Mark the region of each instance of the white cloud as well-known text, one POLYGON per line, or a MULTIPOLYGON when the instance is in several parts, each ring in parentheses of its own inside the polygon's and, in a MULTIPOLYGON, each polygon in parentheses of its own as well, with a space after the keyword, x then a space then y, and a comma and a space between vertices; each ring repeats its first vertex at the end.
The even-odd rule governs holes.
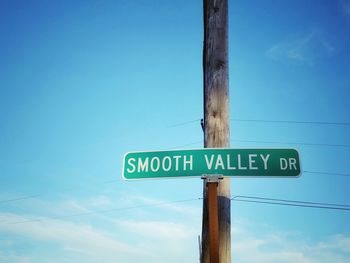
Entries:
POLYGON ((350 253, 350 237, 345 236, 340 234, 336 234, 338 235, 335 235, 330 238, 330 242, 326 243, 322 242, 318 244, 318 249, 321 250, 330 250, 335 249, 340 250, 346 253, 350 253))
POLYGON ((0 250, 0 262, 5 263, 31 263, 32 261, 27 257, 14 255, 11 253, 2 253, 0 250))
POLYGON ((281 61, 286 61, 303 65, 307 65, 311 66, 315 64, 319 59, 331 56, 334 53, 335 49, 319 30, 313 30, 305 34, 297 36, 291 37, 274 45, 266 51, 266 55, 270 58, 274 60, 281 61))
POLYGON ((246 230, 243 225, 239 225, 240 231, 239 230, 240 235, 236 235, 232 240, 232 253, 233 261, 240 263, 256 262, 263 263, 330 263, 347 263, 350 256, 350 237, 342 235, 334 235, 317 242, 307 242, 302 235, 298 235, 278 232, 275 230, 268 234, 263 235, 258 233, 253 233, 246 230))
POLYGON ((99 208, 104 207, 110 206, 112 203, 111 199, 110 198, 106 196, 101 195, 99 196, 98 196, 91 198, 88 202, 90 206, 99 208))
MULTIPOLYGON (((197 236, 200 231, 199 219, 190 218, 191 213, 186 214, 190 220, 182 221, 185 216, 176 219, 176 211, 164 210, 154 210, 153 220, 143 217, 134 217, 130 219, 120 218, 112 216, 104 218, 96 225, 96 220, 86 223, 80 223, 65 221, 69 218, 53 219, 41 217, 43 221, 19 224, 11 224, 11 222, 21 222, 33 217, 33 215, 23 215, 11 213, 0 213, 0 235, 6 236, 6 242, 0 243, 0 262, 51 262, 59 263, 72 262, 84 262, 88 263, 101 262, 136 262, 140 263, 157 262, 175 263, 179 261, 188 262, 196 262, 198 258, 198 249, 197 236), (48 254, 34 254, 30 251, 17 253, 16 247, 24 245, 30 247, 50 244, 53 254, 62 253, 62 258, 50 261, 48 254), (158 216, 166 213, 166 217, 158 216)), ((346 263, 350 257, 350 236, 342 234, 337 234, 315 241, 306 240, 302 234, 282 232, 267 225, 257 226, 244 220, 236 221, 232 225, 232 258, 235 263, 249 263, 253 262, 266 263, 346 263)), ((150 204, 160 202, 158 200, 139 197, 138 202, 136 196, 132 203, 150 204)))
MULTIPOLYGON (((14 248, 19 245, 15 243, 20 239, 19 243, 31 246, 41 244, 39 243, 51 244, 54 252, 61 251, 65 258, 55 259, 54 263, 73 262, 136 262, 140 263, 155 262, 171 262, 185 261, 190 258, 191 263, 198 256, 197 245, 197 231, 188 225, 176 222, 158 221, 143 221, 129 220, 117 221, 117 225, 108 228, 111 232, 103 231, 98 228, 88 224, 76 223, 71 222, 60 219, 40 218, 41 221, 36 222, 12 224, 9 222, 23 222, 32 215, 19 215, 11 213, 0 213, 0 215, 7 220, 0 222, 0 235, 5 234, 12 237, 12 244, 5 246, 0 246, 1 253, 1 247, 10 248, 14 248)), ((30 252, 22 258, 30 261, 27 262, 52 262, 44 255, 33 255, 30 252)), ((19 261, 11 261, 10 258, 19 257, 22 255, 11 254, 13 255, 5 254, 0 262, 21 262, 19 261)))
POLYGON ((184 205, 184 202, 178 201, 179 202, 174 202, 152 198, 147 197, 138 195, 129 195, 128 197, 129 203, 130 201, 129 205, 138 205, 143 204, 147 206, 154 206, 160 209, 169 211, 170 212, 174 212, 184 214, 190 217, 193 217, 201 215, 201 211, 200 206, 196 205, 197 206, 191 206, 188 204, 184 205))
POLYGON ((143 237, 154 239, 162 239, 167 240, 171 242, 179 241, 195 237, 197 233, 187 226, 183 224, 171 222, 157 221, 146 221, 141 222, 135 221, 120 221, 119 224, 130 232, 139 235, 143 237))
MULTIPOLYGON (((42 242, 55 244, 65 250, 68 250, 88 255, 90 257, 97 257, 103 255, 106 257, 112 257, 117 260, 122 255, 127 255, 138 254, 139 252, 132 247, 115 239, 112 235, 85 224, 79 224, 60 220, 48 219, 47 218, 42 221, 20 224, 0 223, 0 232, 10 234, 16 236, 21 236, 30 240, 32 240, 27 242, 42 242)), ((8 222, 18 222, 25 221, 27 217, 13 214, 1 214, 8 219, 8 222)))

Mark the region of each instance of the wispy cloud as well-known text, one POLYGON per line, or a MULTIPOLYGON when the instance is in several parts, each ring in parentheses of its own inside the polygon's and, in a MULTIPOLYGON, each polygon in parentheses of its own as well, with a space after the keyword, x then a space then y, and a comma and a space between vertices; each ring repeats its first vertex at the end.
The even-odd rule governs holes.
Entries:
POLYGON ((9 213, 1 215, 9 220, 0 224, 0 232, 13 234, 33 239, 55 242, 67 248, 78 251, 84 251, 88 254, 112 250, 117 252, 128 253, 135 252, 133 248, 114 239, 111 235, 85 224, 74 223, 62 220, 48 219, 47 217, 45 220, 37 222, 32 222, 28 224, 19 224, 7 223, 10 222, 22 222, 26 220, 27 216, 23 216, 9 213))
POLYGON ((8 244, 7 249, 14 249, 9 253, 2 253, 2 247, 0 243, 0 256, 1 262, 51 262, 44 254, 36 255, 30 253, 24 256, 20 254, 16 254, 19 243, 24 243, 30 246, 34 244, 39 245, 41 241, 44 244, 53 244, 53 253, 57 253, 57 251, 64 251, 64 258, 55 259, 55 262, 135 262, 143 263, 150 262, 167 262, 172 263, 189 260, 189 262, 193 262, 198 255, 196 239, 197 233, 195 229, 188 225, 176 222, 160 221, 138 221, 126 220, 118 222, 119 227, 114 227, 109 233, 89 224, 75 223, 63 220, 53 219, 46 219, 42 221, 20 224, 12 224, 9 222, 20 222, 25 220, 26 216, 10 213, 2 213, 1 216, 7 218, 6 222, 0 222, 0 231, 1 235, 11 236, 15 240, 13 246, 8 244), (20 242, 16 242, 19 238, 20 242))
POLYGON ((339 4, 340 10, 343 14, 349 18, 350 18, 350 0, 339 0, 339 4))
POLYGON ((277 61, 285 61, 298 64, 311 66, 315 64, 317 60, 330 56, 334 53, 335 49, 319 30, 312 30, 304 34, 287 38, 287 39, 275 44, 270 48, 266 51, 266 55, 270 58, 277 61))
POLYGON ((180 223, 160 221, 143 221, 141 222, 137 221, 125 220, 118 223, 125 229, 132 233, 145 237, 153 239, 164 239, 170 242, 178 241, 180 242, 187 239, 195 237, 197 233, 190 227, 180 223))
MULTIPOLYGON (((126 215, 116 217, 103 214, 103 218, 92 218, 95 220, 76 220, 76 218, 60 218, 38 217, 42 221, 14 224, 12 222, 22 222, 34 217, 32 214, 25 214, 5 212, 0 213, 0 235, 5 237, 2 241, 8 240, 8 242, 0 242, 0 262, 51 262, 49 258, 50 254, 62 253, 65 258, 55 259, 55 263, 78 262, 92 263, 97 262, 136 262, 140 263, 155 262, 161 262, 174 263, 179 261, 188 262, 194 262, 198 260, 198 251, 197 236, 200 232, 200 225, 198 218, 192 219, 190 210, 185 210, 177 209, 173 210, 155 209, 150 217, 149 213, 129 219, 126 215), (35 250, 23 253, 21 246, 38 246, 50 244, 50 250, 45 254, 35 254, 35 250), (183 220, 184 214, 179 218, 175 217, 178 211, 186 213, 188 220, 183 220), (166 213, 166 217, 162 216, 166 213)), ((350 236, 337 234, 311 241, 301 234, 284 232, 266 225, 258 226, 245 220, 240 221, 236 219, 233 223, 232 234, 232 247, 233 261, 239 263, 257 262, 264 263, 324 263, 328 262, 341 263, 347 262, 350 255, 350 236)), ((160 201, 140 196, 134 196, 132 203, 151 204, 160 201)), ((65 202, 61 206, 85 211, 85 206, 81 207, 74 203, 65 202)), ((88 199, 89 204, 91 200, 108 205, 109 199, 101 196, 88 199)))
POLYGON ((92 197, 89 201, 88 199, 88 204, 89 202, 90 206, 99 208, 104 207, 108 207, 112 205, 113 204, 112 200, 108 197, 103 195, 98 195, 100 196, 92 197))
POLYGON ((297 235, 288 233, 282 233, 275 230, 267 234, 263 234, 249 231, 242 226, 239 226, 241 235, 236 235, 236 239, 232 242, 233 260, 237 262, 243 262, 278 263, 282 262, 287 263, 327 263, 331 262, 342 263, 347 263, 350 255, 350 237, 348 236, 338 234, 330 236, 316 242, 306 241, 301 234, 297 235))
POLYGON ((0 251, 0 262, 4 262, 25 263, 31 263, 32 261, 31 262, 30 258, 23 256, 18 256, 11 253, 4 253, 0 251))
POLYGON ((38 199, 34 199, 20 212, 0 212, 0 236, 8 236, 13 244, 0 244, 0 262, 21 262, 20 260, 28 260, 23 262, 50 262, 46 254, 34 254, 30 251, 24 254, 18 248, 22 245, 30 247, 34 245, 51 244, 51 254, 62 253, 66 259, 56 259, 56 263, 75 262, 137 262, 141 263, 152 262, 174 262, 183 261, 189 258, 192 263, 198 256, 197 245, 197 236, 199 232, 193 219, 198 210, 192 211, 196 207, 186 203, 179 203, 139 196, 129 195, 127 203, 121 202, 122 206, 116 206, 108 196, 99 195, 80 200, 69 199, 58 202, 48 202, 38 199), (127 213, 106 213, 102 212, 124 207, 138 208, 127 210, 127 213), (126 219, 131 213, 137 215, 131 220, 126 219), (1 254, 2 251, 10 251, 10 253, 1 254), (179 216, 188 220, 180 221, 179 216), (151 217, 159 219, 150 221, 151 217), (33 204, 37 207, 33 211, 33 204), (56 209, 59 213, 53 213, 56 209), (73 216, 81 214, 84 216, 73 216))
POLYGON ((159 209, 165 210, 169 212, 182 213, 180 214, 186 215, 192 217, 201 215, 201 207, 197 205, 195 206, 188 203, 185 203, 186 199, 175 201, 170 201, 162 200, 154 198, 150 198, 145 196, 137 195, 129 195, 128 197, 128 201, 132 203, 129 204, 136 205, 155 206, 159 209))

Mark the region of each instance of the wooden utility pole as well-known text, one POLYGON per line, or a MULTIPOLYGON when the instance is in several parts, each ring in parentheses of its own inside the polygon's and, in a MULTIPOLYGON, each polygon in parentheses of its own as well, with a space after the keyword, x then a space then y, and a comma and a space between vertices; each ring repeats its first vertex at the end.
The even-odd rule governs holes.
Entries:
MULTIPOLYGON (((204 134, 204 148, 228 148, 230 140, 229 117, 229 94, 228 71, 228 0, 203 0, 204 18, 204 38, 203 59, 204 105, 204 120, 203 124, 204 134)), ((218 199, 219 246, 219 253, 220 263, 231 263, 231 235, 230 202, 230 178, 225 178, 219 182, 217 191, 218 199)), ((210 263, 208 225, 208 213, 207 198, 208 196, 206 182, 204 182, 203 193, 203 210, 202 233, 202 248, 201 263, 210 263)))

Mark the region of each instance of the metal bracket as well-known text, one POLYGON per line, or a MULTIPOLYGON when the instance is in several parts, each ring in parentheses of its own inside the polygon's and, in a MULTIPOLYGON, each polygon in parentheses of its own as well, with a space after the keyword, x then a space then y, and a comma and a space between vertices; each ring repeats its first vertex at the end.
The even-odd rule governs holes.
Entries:
POLYGON ((221 174, 205 174, 207 175, 202 175, 202 179, 206 180, 206 183, 218 183, 220 179, 221 180, 224 179, 223 175, 221 174))

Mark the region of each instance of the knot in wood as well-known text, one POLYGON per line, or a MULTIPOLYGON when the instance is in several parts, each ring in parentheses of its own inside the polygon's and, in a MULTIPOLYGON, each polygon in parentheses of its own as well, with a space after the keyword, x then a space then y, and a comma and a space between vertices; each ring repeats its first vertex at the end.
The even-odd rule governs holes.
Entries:
POLYGON ((225 62, 221 60, 220 60, 216 61, 216 62, 215 66, 217 70, 218 70, 222 69, 225 65, 225 62))

